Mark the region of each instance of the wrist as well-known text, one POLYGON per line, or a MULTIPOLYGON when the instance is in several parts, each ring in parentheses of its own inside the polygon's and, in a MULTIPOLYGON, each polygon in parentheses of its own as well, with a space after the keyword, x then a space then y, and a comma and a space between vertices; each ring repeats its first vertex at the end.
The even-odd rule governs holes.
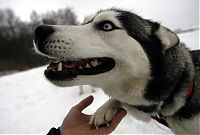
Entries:
POLYGON ((61 135, 60 128, 59 126, 57 129, 54 127, 52 128, 51 128, 49 132, 48 131, 47 135, 61 135))

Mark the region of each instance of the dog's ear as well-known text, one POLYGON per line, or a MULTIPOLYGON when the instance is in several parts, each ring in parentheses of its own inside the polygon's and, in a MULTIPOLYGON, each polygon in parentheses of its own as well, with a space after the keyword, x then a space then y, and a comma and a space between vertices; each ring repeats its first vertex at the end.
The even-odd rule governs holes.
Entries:
POLYGON ((160 26, 158 30, 155 34, 157 35, 161 42, 164 46, 165 51, 166 50, 174 46, 179 44, 179 39, 177 35, 168 29, 162 26, 160 26))

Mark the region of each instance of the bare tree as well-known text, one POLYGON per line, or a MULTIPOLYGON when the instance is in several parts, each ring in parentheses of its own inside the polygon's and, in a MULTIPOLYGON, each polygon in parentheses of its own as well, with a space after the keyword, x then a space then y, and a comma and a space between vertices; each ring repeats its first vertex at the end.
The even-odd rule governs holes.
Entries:
POLYGON ((1 21, 0 29, 3 30, 1 34, 4 34, 2 35, 6 38, 15 38, 17 35, 17 33, 19 29, 18 28, 20 27, 18 27, 21 23, 20 19, 16 16, 15 16, 14 12, 10 9, 6 9, 4 10, 0 10, 0 23, 1 21))
POLYGON ((39 24, 40 22, 40 16, 36 11, 32 11, 32 12, 30 16, 31 23, 35 24, 39 24))
POLYGON ((200 30, 199 29, 199 27, 191 27, 193 28, 182 29, 180 28, 173 31, 177 34, 179 34, 186 33, 196 31, 200 30))
POLYGON ((30 17, 31 21, 32 22, 22 22, 15 14, 11 9, 0 9, 0 71, 3 70, 22 70, 30 68, 37 66, 43 65, 47 63, 47 59, 36 54, 33 49, 33 33, 34 29, 37 25, 42 23, 51 24, 71 24, 75 25, 77 22, 76 17, 71 8, 67 8, 65 9, 60 9, 62 10, 48 12, 44 14, 39 14, 35 11, 32 12, 30 17))

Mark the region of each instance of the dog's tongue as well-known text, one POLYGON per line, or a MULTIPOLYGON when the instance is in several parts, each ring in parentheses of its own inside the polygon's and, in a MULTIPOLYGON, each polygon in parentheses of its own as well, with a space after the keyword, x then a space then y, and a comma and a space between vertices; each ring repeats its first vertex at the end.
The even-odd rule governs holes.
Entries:
POLYGON ((79 60, 77 61, 69 61, 65 62, 67 63, 63 62, 63 66, 67 68, 73 68, 78 67, 81 63, 81 61, 79 60))
POLYGON ((60 61, 55 60, 51 59, 49 63, 49 66, 46 68, 50 70, 51 69, 53 69, 57 67, 60 62, 60 61))

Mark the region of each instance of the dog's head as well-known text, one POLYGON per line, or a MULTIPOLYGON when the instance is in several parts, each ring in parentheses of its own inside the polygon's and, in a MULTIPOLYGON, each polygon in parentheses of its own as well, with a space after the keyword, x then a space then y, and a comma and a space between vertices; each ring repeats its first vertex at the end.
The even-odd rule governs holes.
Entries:
POLYGON ((151 78, 153 73, 152 69, 161 61, 166 50, 178 44, 179 40, 177 36, 169 30, 161 26, 157 23, 146 20, 132 13, 126 11, 115 9, 110 9, 108 10, 100 11, 94 15, 88 16, 82 25, 78 26, 52 25, 41 25, 35 28, 35 48, 39 54, 49 57, 51 60, 50 64, 45 71, 45 76, 56 85, 63 86, 70 86, 88 84, 103 88, 115 87, 122 87, 125 85, 130 85, 142 90, 151 78))

